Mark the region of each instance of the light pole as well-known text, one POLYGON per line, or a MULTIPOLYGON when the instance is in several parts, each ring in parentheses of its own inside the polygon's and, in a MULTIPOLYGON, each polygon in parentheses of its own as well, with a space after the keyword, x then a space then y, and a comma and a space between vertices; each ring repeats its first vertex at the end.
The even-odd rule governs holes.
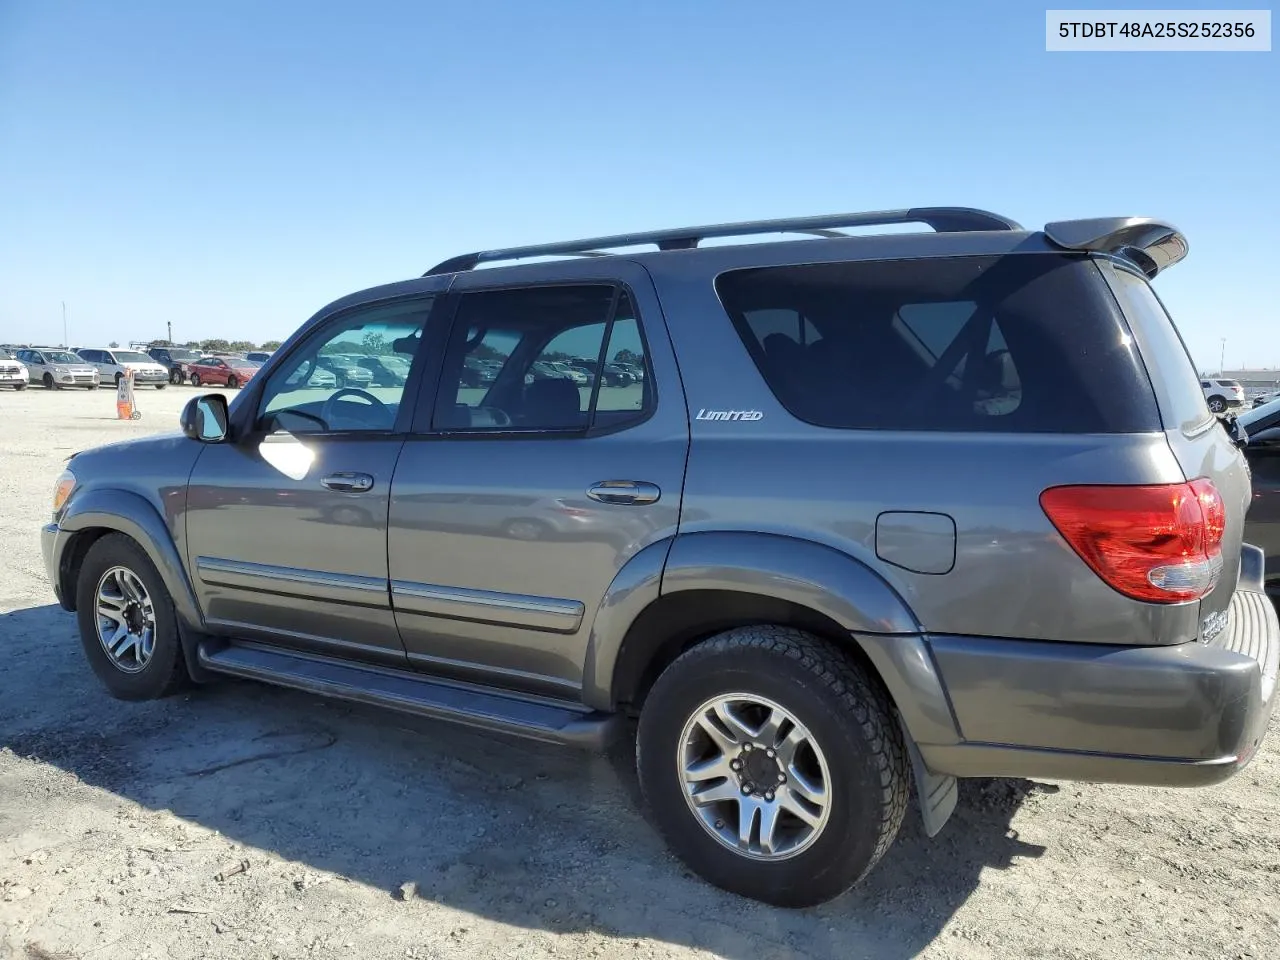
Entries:
POLYGON ((1224 373, 1225 361, 1225 346, 1227 341, 1225 337, 1221 338, 1221 347, 1219 373, 1224 373))
POLYGON ((172 332, 172 325, 171 321, 167 321, 167 341, 171 346, 173 345, 172 332))
POLYGON ((69 344, 67 318, 67 310, 65 301, 61 301, 62 311, 62 316, 64 331, 64 342, 62 345, 64 349, 69 348, 69 344))

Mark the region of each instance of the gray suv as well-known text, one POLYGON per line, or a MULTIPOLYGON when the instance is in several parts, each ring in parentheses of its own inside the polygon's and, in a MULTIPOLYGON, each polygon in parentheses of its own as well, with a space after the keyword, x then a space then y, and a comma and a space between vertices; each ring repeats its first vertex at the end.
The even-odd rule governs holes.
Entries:
POLYGON ((956 778, 1001 775, 1194 787, 1225 780, 1255 756, 1274 704, 1280 627, 1263 591, 1263 552, 1241 541, 1251 483, 1238 428, 1211 415, 1187 350, 1148 281, 1186 255, 1186 239, 1171 226, 1148 218, 1065 221, 1031 232, 1003 217, 971 209, 933 208, 672 230, 462 255, 412 279, 353 294, 327 306, 289 339, 229 406, 221 393, 192 398, 178 433, 80 453, 59 480, 42 546, 60 603, 77 614, 87 660, 113 696, 143 700, 227 674, 547 741, 603 747, 635 717, 639 781, 654 823, 687 865, 718 886, 777 905, 802 906, 833 898, 867 874, 894 840, 914 789, 927 834, 941 830, 956 803, 956 778), (305 375, 332 353, 401 357, 404 382, 319 386, 305 375), (527 376, 532 367, 581 356, 642 368, 629 382, 527 376), (813 239, 701 246, 704 239, 791 233, 813 239), (921 223, 921 232, 847 236, 844 228, 921 223), (523 536, 507 522, 515 515, 545 535, 523 536), (654 252, 600 254, 650 244, 654 252))

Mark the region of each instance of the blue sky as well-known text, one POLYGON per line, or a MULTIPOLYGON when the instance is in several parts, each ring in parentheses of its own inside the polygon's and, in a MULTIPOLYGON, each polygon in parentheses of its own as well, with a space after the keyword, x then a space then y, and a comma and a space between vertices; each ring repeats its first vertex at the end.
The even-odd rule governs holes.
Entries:
POLYGON ((1192 255, 1157 283, 1202 366, 1216 368, 1223 336, 1227 362, 1280 365, 1275 228, 1280 219, 1280 54, 1051 54, 1044 51, 1044 6, 1027 3, 778 3, 650 0, 648 4, 333 2, 120 3, 0 0, 0 341, 61 340, 61 300, 68 303, 72 341, 84 343, 162 336, 170 320, 176 337, 281 338, 326 302, 353 289, 417 274, 438 260, 471 249, 702 222, 932 204, 985 206, 1028 224, 1095 215, 1153 215, 1173 220, 1190 236, 1192 255))

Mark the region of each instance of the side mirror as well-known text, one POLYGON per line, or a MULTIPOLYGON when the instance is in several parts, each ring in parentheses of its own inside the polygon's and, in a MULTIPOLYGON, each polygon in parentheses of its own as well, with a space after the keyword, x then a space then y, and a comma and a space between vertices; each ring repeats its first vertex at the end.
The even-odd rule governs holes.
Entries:
POLYGON ((189 438, 206 443, 217 443, 225 441, 228 435, 228 408, 226 398, 220 394, 203 394, 193 398, 186 404, 180 418, 181 431, 189 438))

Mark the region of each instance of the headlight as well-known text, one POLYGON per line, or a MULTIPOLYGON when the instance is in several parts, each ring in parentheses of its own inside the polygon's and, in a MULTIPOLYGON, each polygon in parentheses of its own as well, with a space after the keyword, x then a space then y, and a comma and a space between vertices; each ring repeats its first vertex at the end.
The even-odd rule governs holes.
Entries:
POLYGON ((54 486, 52 508, 55 515, 59 512, 66 503, 77 483, 75 475, 68 469, 63 471, 57 479, 54 486))

